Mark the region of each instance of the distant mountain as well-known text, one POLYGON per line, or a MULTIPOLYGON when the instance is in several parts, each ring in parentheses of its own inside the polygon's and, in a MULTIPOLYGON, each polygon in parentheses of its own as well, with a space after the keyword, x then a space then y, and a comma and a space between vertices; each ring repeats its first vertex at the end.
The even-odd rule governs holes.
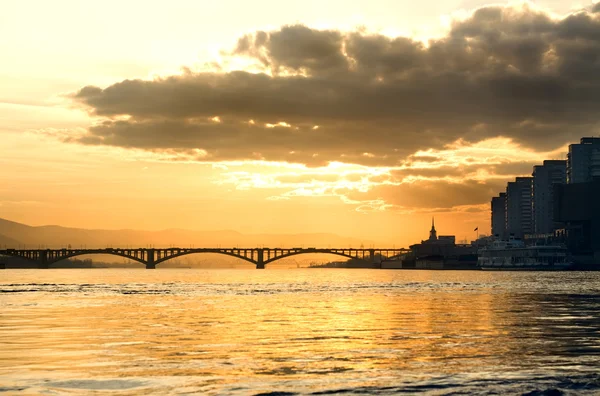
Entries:
POLYGON ((15 239, 7 237, 7 236, 0 234, 0 248, 4 248, 5 246, 9 247, 10 246, 17 246, 21 244, 20 242, 15 239))
POLYGON ((373 241, 350 238, 328 233, 274 234, 244 234, 229 230, 207 231, 197 231, 178 229, 170 229, 158 231, 122 230, 101 230, 70 228, 53 225, 34 227, 0 218, 0 245, 10 247, 17 247, 25 245, 32 248, 37 248, 42 245, 50 248, 73 247, 101 248, 108 247, 145 247, 151 245, 158 247, 166 247, 170 246, 181 247, 255 247, 259 246, 278 247, 328 247, 358 247, 362 244, 366 246, 373 245, 373 241))

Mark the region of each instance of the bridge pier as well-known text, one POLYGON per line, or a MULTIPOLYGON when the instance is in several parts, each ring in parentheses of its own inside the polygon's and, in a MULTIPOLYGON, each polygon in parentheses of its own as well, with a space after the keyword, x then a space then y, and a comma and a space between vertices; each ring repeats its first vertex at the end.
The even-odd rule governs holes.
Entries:
POLYGON ((48 255, 46 250, 41 250, 43 251, 39 251, 39 261, 38 268, 41 269, 49 269, 48 259, 48 255))
POLYGON ((371 266, 372 264, 374 268, 375 266, 376 268, 377 264, 375 257, 375 250, 373 249, 369 249, 369 259, 371 266))
POLYGON ((155 258, 155 250, 153 249, 148 249, 147 252, 146 269, 156 269, 155 258))
POLYGON ((264 258, 264 250, 263 248, 259 248, 258 250, 257 248, 257 260, 256 269, 265 269, 264 258))

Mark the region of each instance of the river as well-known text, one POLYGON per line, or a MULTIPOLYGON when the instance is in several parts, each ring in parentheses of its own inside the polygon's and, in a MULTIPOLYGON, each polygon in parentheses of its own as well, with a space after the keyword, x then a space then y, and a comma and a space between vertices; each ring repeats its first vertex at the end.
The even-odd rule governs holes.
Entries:
POLYGON ((129 269, 0 270, 0 393, 68 395, 110 391, 125 395, 152 394, 379 394, 600 394, 600 272, 503 272, 334 269, 242 270, 161 269, 153 270, 129 269))

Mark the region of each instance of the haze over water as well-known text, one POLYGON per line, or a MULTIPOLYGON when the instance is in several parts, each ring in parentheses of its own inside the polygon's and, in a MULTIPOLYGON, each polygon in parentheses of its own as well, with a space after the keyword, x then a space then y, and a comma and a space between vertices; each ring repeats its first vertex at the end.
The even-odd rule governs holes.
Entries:
POLYGON ((71 270, 4 270, 0 282, 0 392, 27 394, 87 394, 99 390, 117 390, 121 394, 253 394, 267 392, 313 393, 318 392, 374 394, 416 393, 433 394, 477 394, 520 393, 558 389, 569 394, 600 392, 600 274, 572 272, 540 273, 294 269, 290 270, 207 270, 75 269, 71 270))

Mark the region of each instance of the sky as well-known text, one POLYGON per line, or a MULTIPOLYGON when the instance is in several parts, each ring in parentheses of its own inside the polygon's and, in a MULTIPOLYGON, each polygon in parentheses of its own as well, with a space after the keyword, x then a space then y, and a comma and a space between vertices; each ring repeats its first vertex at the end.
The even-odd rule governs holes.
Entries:
POLYGON ((535 2, 429 1, 368 0, 242 1, 107 1, 102 2, 3 0, 0 23, 0 217, 32 225, 57 225, 85 228, 158 230, 163 229, 234 230, 246 233, 303 233, 326 232, 402 247, 426 238, 434 215, 439 234, 472 240, 476 232, 490 233, 490 201, 513 177, 531 174, 532 166, 546 159, 564 159, 568 144, 600 133, 600 4, 552 0, 535 2))

